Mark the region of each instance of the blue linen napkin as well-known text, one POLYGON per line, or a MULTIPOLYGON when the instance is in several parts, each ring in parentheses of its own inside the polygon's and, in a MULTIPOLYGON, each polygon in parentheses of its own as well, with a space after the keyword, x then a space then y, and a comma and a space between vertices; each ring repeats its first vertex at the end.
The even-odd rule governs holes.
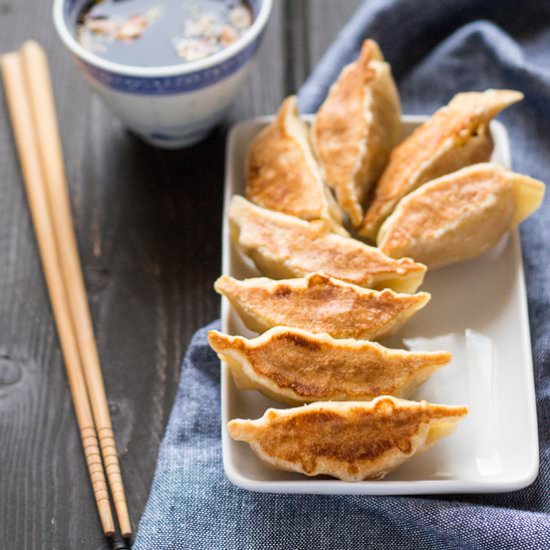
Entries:
MULTIPOLYGON (((206 341, 207 329, 218 327, 217 322, 195 333, 184 362, 178 395, 160 450, 156 474, 134 547, 139 550, 294 549, 418 548, 435 549, 550 549, 550 200, 547 195, 544 206, 521 229, 527 281, 537 391, 541 461, 539 478, 529 488, 508 494, 412 498, 390 497, 273 495, 248 492, 235 487, 224 477, 220 448, 219 363, 206 341)), ((365 36, 375 38, 394 68, 406 113, 431 113, 459 91, 497 87, 523 90, 527 98, 501 116, 511 135, 513 168, 550 183, 550 3, 537 0, 370 0, 364 3, 336 40, 301 91, 299 98, 302 111, 315 111, 343 65, 355 57, 365 36)))

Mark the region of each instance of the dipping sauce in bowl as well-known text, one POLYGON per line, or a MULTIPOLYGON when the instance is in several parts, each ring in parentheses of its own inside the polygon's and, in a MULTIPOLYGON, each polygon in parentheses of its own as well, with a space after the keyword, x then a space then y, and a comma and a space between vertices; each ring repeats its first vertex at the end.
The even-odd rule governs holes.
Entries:
POLYGON ((76 20, 75 37, 85 49, 113 62, 141 66, 162 66, 200 60, 218 52, 236 41, 253 24, 253 14, 247 2, 243 0, 97 0, 86 3, 76 20))
POLYGON ((184 147, 200 141, 223 119, 247 76, 260 43, 272 6, 271 0, 54 0, 53 16, 57 31, 87 80, 106 105, 131 130, 153 145, 166 148, 184 147))

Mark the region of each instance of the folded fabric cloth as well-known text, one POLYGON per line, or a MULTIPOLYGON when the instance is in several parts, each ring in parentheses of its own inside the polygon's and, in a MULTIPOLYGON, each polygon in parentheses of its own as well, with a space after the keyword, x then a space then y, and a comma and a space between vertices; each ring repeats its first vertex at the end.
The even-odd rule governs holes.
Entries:
MULTIPOLYGON (((194 336, 186 357, 175 404, 160 450, 156 474, 134 547, 140 550, 293 549, 417 548, 428 549, 521 549, 550 548, 550 261, 550 200, 548 196, 541 210, 521 226, 526 271, 537 390, 541 460, 540 473, 534 484, 523 490, 507 494, 416 498, 390 497, 273 495, 248 492, 234 487, 224 476, 220 450, 219 361, 207 345, 206 332, 218 324, 202 329, 194 336)), ((513 169, 547 181, 550 170, 550 63, 550 3, 533 0, 462 0, 458 1, 424 0, 367 0, 344 29, 303 88, 299 97, 303 111, 314 111, 344 64, 356 57, 363 38, 372 37, 379 42, 396 75, 406 113, 430 113, 447 102, 455 92, 492 87, 522 89, 527 99, 501 116, 512 138, 513 169)))

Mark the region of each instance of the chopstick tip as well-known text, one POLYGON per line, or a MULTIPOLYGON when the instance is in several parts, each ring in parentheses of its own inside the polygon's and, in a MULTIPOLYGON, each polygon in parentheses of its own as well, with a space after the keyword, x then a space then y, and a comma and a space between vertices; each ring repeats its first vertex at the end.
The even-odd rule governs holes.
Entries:
POLYGON ((18 60, 19 56, 19 52, 17 51, 14 51, 6 53, 0 55, 0 65, 4 67, 6 63, 8 64, 12 64, 18 60))
POLYGON ((106 537, 109 538, 113 537, 115 533, 115 528, 112 514, 110 504, 108 500, 101 501, 96 501, 100 518, 102 529, 106 537))
POLYGON ((28 57, 31 60, 34 56, 35 60, 37 57, 42 60, 46 60, 46 55, 44 50, 42 46, 38 42, 34 40, 28 40, 23 43, 20 50, 24 59, 28 57))
POLYGON ((42 50, 42 48, 40 45, 36 40, 30 39, 31 40, 27 40, 22 44, 21 49, 22 50, 31 48, 32 49, 37 49, 42 50))

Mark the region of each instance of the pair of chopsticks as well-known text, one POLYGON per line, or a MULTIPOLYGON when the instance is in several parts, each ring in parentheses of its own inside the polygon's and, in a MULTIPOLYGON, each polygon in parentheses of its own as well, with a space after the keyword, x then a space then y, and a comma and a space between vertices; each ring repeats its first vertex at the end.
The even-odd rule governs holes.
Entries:
POLYGON ((79 259, 73 225, 48 62, 43 50, 36 42, 26 42, 19 51, 2 55, 1 67, 7 101, 38 246, 63 355, 74 406, 92 486, 103 530, 106 536, 114 536, 115 530, 106 478, 107 477, 122 537, 131 537, 131 527, 97 349, 79 259))

